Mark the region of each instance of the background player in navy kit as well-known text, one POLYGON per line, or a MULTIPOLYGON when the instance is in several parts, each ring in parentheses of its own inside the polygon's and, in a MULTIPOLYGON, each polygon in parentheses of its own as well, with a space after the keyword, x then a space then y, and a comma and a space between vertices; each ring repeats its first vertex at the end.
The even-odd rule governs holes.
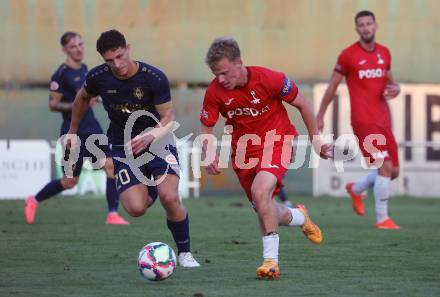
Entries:
MULTIPOLYGON (((195 267, 200 266, 193 257, 190 251, 189 220, 187 211, 181 203, 178 194, 179 168, 174 140, 172 133, 167 133, 159 127, 169 127, 174 120, 174 112, 171 102, 170 89, 168 79, 159 69, 147 64, 131 60, 129 55, 130 45, 126 44, 125 37, 115 29, 102 33, 97 41, 97 50, 103 58, 105 63, 92 69, 87 76, 86 82, 77 95, 74 102, 72 118, 69 134, 77 134, 81 119, 85 114, 92 97, 100 95, 111 122, 107 134, 111 144, 112 156, 114 161, 118 192, 123 206, 131 216, 137 217, 143 215, 149 206, 153 204, 158 194, 167 216, 167 224, 177 245, 179 265, 186 267, 195 267), (140 154, 151 156, 150 160, 141 165, 135 164, 134 159, 138 160, 140 154), (138 118, 131 127, 130 121, 142 110, 145 115, 138 118), (152 176, 155 180, 147 187, 146 179, 152 176), (131 129, 131 133, 124 137, 124 132, 127 128, 131 129), (151 116, 145 116, 146 111, 155 116, 156 120, 151 116), (126 162, 118 158, 132 160, 126 162), (159 143, 158 149, 152 148, 159 143), (151 129, 147 134, 145 130, 149 128, 151 129), (137 171, 141 172, 141 176, 137 175, 137 171)), ((75 147, 73 138, 67 140, 68 146, 75 147)))
MULTIPOLYGON (((51 79, 50 90, 49 109, 54 112, 60 112, 63 118, 63 122, 61 126, 60 135, 66 134, 70 126, 72 106, 76 93, 81 87, 86 77, 87 71, 87 66, 82 63, 84 48, 83 43, 79 34, 74 32, 67 32, 62 35, 60 42, 63 51, 66 55, 66 60, 57 70, 53 75, 51 79)), ((83 163, 83 157, 91 157, 90 153, 86 150, 85 146, 81 146, 80 157, 73 170, 73 177, 67 177, 65 174, 62 179, 57 179, 50 182, 34 196, 28 197, 25 204, 25 216, 28 224, 33 224, 36 216, 37 208, 39 203, 52 197, 66 189, 73 188, 78 182, 83 163)), ((114 179, 112 159, 109 156, 106 160, 100 160, 105 163, 104 167, 107 177, 106 193, 109 212, 106 221, 107 224, 130 224, 117 214, 119 201, 114 179)), ((83 145, 90 134, 104 134, 90 107, 95 101, 91 101, 80 124, 78 131, 79 136, 83 139, 83 145)), ((105 151, 109 150, 105 147, 101 147, 105 151)))

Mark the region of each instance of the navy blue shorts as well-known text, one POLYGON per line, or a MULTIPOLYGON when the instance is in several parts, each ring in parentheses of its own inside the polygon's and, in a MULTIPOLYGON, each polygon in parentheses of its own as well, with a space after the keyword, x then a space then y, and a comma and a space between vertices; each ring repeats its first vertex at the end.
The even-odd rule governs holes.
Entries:
POLYGON ((112 146, 111 150, 115 171, 116 185, 118 193, 120 194, 130 187, 142 183, 148 186, 149 195, 150 195, 154 201, 157 197, 157 191, 155 177, 169 174, 173 174, 179 176, 180 172, 177 149, 173 145, 168 145, 159 151, 153 153, 149 150, 144 151, 141 155, 143 154, 144 160, 140 160, 139 155, 135 155, 135 159, 131 158, 127 158, 123 146, 112 146))
MULTIPOLYGON (((72 163, 73 175, 75 177, 79 177, 83 166, 84 160, 85 158, 89 158, 92 162, 97 162, 97 157, 91 152, 86 148, 86 142, 87 138, 91 135, 78 135, 81 141, 81 144, 80 148, 78 161, 73 164, 72 163)), ((98 140, 95 140, 94 143, 99 149, 103 151, 106 157, 107 158, 111 157, 111 151, 109 145, 102 145, 98 143, 98 140)), ((69 152, 65 151, 65 160, 67 161, 68 157, 68 153, 69 152)), ((63 165, 63 173, 67 174, 66 173, 65 168, 63 165)))

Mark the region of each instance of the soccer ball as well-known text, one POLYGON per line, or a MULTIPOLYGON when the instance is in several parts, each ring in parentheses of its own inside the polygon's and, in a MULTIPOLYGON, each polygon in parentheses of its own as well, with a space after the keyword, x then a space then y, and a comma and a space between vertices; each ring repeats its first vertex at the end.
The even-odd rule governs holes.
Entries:
POLYGON ((164 280, 170 276, 174 271, 176 267, 177 261, 175 253, 167 244, 160 242, 155 242, 145 245, 140 251, 137 263, 141 276, 149 280, 156 281, 164 280))

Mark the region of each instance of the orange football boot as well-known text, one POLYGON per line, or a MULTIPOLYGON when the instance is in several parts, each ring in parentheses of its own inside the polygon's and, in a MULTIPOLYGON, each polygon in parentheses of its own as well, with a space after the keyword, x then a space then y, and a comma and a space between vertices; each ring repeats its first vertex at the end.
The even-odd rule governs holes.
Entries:
POLYGON ((355 193, 353 190, 354 183, 348 183, 346 186, 346 190, 347 192, 350 196, 352 200, 352 205, 353 209, 357 215, 362 216, 366 215, 365 214, 365 209, 363 201, 364 198, 366 198, 366 195, 360 194, 355 193))
POLYGON ((25 215, 26 223, 29 224, 33 224, 35 220, 36 215, 38 206, 38 202, 35 200, 34 196, 29 196, 25 201, 24 213, 25 215))
POLYGON ((273 259, 264 259, 263 264, 256 270, 256 274, 258 279, 269 279, 267 280, 278 279, 280 276, 280 270, 277 262, 273 259))
POLYGON ((110 212, 107 217, 106 222, 106 224, 113 225, 128 225, 131 224, 127 221, 117 213, 113 212, 110 212))
POLYGON ((304 223, 301 227, 301 228, 303 232, 310 241, 316 244, 320 244, 322 242, 323 238, 322 233, 319 227, 314 223, 313 222, 308 214, 308 211, 304 205, 297 205, 298 210, 302 212, 305 218, 304 223))
POLYGON ((380 229, 393 230, 398 230, 402 228, 394 222, 391 218, 389 218, 381 222, 376 224, 376 228, 380 229))

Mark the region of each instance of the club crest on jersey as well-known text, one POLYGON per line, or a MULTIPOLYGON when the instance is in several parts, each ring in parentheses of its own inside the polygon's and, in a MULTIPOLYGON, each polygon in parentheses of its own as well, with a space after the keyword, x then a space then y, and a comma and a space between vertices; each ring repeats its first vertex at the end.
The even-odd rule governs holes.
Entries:
POLYGON ((143 90, 139 87, 136 87, 133 92, 134 97, 140 100, 143 99, 144 94, 143 90))
POLYGON ((380 64, 384 64, 385 63, 380 54, 378 52, 377 56, 378 60, 377 63, 380 64))
POLYGON ((289 95, 291 93, 293 84, 292 83, 289 79, 290 78, 285 77, 284 80, 283 86, 281 90, 281 96, 284 96, 282 97, 289 95))
POLYGON ((253 104, 257 104, 261 102, 260 101, 261 99, 257 97, 257 95, 255 91, 253 90, 249 93, 251 93, 253 100, 251 100, 252 105, 253 104))
POLYGON ((58 90, 59 86, 59 85, 56 81, 52 81, 50 84, 50 89, 51 91, 55 91, 58 90))

